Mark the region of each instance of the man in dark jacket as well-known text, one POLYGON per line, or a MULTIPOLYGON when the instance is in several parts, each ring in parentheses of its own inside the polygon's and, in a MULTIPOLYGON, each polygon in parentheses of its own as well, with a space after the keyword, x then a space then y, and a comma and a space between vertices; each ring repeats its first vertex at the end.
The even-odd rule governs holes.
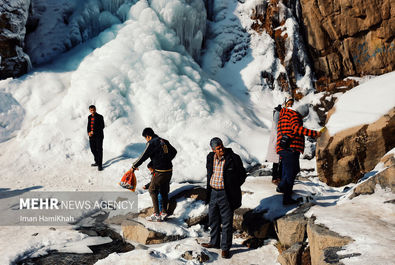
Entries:
POLYGON ((176 149, 166 140, 158 137, 151 128, 145 128, 142 133, 142 135, 147 141, 146 147, 144 151, 140 156, 133 164, 131 170, 134 171, 145 161, 149 158, 151 159, 152 165, 155 171, 155 175, 151 178, 151 183, 149 187, 149 192, 153 203, 154 211, 153 215, 147 218, 150 221, 162 221, 166 219, 167 215, 167 210, 169 187, 172 174, 172 161, 177 153, 176 149), (162 196, 162 212, 159 214, 158 195, 159 191, 162 196))
POLYGON ((102 165, 103 151, 103 147, 102 149, 104 135, 103 130, 105 126, 103 116, 97 113, 94 105, 89 106, 89 108, 91 115, 88 116, 87 132, 89 137, 89 141, 92 154, 94 155, 94 159, 95 163, 90 166, 98 166, 98 170, 101 171, 103 170, 102 165))
POLYGON ((242 196, 240 187, 244 183, 246 176, 246 172, 239 156, 233 152, 231 148, 224 148, 223 144, 221 139, 215 137, 209 142, 213 152, 208 153, 206 166, 207 170, 207 197, 209 204, 209 222, 211 230, 210 235, 211 238, 209 243, 202 243, 202 246, 208 248, 222 248, 221 256, 224 258, 230 258, 230 248, 232 244, 232 227, 234 210, 240 207, 242 196), (220 237, 221 223, 222 225, 222 241, 220 237))

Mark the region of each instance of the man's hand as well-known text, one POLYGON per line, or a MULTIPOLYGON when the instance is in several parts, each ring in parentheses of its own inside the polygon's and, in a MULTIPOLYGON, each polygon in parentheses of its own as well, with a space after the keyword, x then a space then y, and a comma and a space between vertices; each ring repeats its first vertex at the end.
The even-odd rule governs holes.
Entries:
POLYGON ((317 137, 315 138, 319 138, 322 134, 322 132, 320 131, 317 132, 317 137))
POLYGON ((91 131, 88 133, 89 137, 92 137, 93 133, 93 131, 91 131))
POLYGON ((140 170, 137 168, 133 168, 133 167, 129 170, 132 172, 137 171, 135 170, 140 170))

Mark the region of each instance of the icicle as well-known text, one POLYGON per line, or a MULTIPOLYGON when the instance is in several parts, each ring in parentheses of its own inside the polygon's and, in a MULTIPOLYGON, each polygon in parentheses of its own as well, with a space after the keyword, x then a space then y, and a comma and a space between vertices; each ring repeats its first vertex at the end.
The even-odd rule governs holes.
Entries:
POLYGON ((165 23, 174 30, 179 38, 181 43, 195 60, 199 60, 202 43, 206 30, 206 19, 207 15, 204 3, 202 0, 151 0, 151 6, 158 14, 163 21, 165 23))

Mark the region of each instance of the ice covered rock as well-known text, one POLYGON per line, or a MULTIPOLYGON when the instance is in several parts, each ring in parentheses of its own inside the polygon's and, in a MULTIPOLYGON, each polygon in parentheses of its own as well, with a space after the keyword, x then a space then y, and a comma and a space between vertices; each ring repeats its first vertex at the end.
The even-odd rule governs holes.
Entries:
POLYGON ((30 67, 30 60, 28 55, 23 50, 26 31, 26 22, 28 18, 30 0, 23 1, 21 0, 0 0, 0 80, 10 77, 18 77, 26 73, 30 67))
POLYGON ((168 231, 170 230, 172 231, 177 230, 176 225, 163 222, 161 223, 157 222, 149 224, 145 220, 141 218, 137 220, 126 220, 122 222, 122 234, 123 238, 147 245, 152 244, 158 244, 178 240, 186 237, 186 234, 181 233, 172 233, 168 231), (157 230, 159 229, 165 229, 163 230, 157 230))
MULTIPOLYGON (((303 39, 301 36, 300 21, 298 16, 299 6, 291 1, 251 1, 240 6, 240 10, 244 10, 249 16, 249 20, 245 18, 241 21, 251 35, 251 44, 258 47, 253 52, 254 61, 251 65, 260 70, 260 77, 250 81, 257 86, 263 86, 264 88, 277 89, 294 93, 299 98, 313 90, 312 77, 312 71, 303 39)), ((251 72, 255 69, 249 69, 251 72)))
POLYGON ((131 6, 136 1, 132 0, 92 0, 88 1, 68 0, 51 0, 47 1, 39 0, 32 0, 31 11, 29 22, 30 31, 26 36, 26 52, 30 57, 33 65, 42 64, 52 60, 57 56, 69 50, 77 45, 90 39, 96 36, 105 29, 115 24, 119 24, 126 19, 126 15, 131 6))
POLYGON ((206 22, 207 14, 203 0, 152 0, 150 4, 152 8, 166 25, 174 30, 176 34, 179 38, 181 43, 192 57, 196 60, 200 59, 200 54, 206 31, 206 22))

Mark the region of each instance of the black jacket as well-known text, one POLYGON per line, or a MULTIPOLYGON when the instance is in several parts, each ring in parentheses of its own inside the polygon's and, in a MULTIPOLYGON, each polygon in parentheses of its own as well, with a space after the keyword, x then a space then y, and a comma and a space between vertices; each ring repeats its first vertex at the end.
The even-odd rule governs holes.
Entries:
POLYGON ((161 138, 156 135, 154 135, 152 139, 148 143, 147 141, 146 147, 144 151, 141 155, 133 164, 133 168, 137 168, 146 160, 150 157, 153 164, 153 168, 156 170, 168 170, 172 169, 172 165, 171 160, 177 155, 177 150, 166 140, 161 138))
MULTIPOLYGON (((232 210, 234 210, 240 207, 242 198, 241 190, 241 186, 244 182, 246 178, 246 172, 240 157, 233 152, 231 148, 225 148, 225 152, 224 156, 225 160, 223 176, 224 178, 224 185, 226 194, 232 210)), ((207 161, 206 165, 207 171, 207 202, 209 202, 211 193, 211 189, 210 182, 212 174, 213 174, 214 152, 210 152, 207 157, 207 161)))
MULTIPOLYGON (((94 117, 93 136, 94 137, 104 137, 103 128, 104 130, 105 126, 103 116, 97 113, 95 113, 94 117)), ((89 115, 88 117, 87 130, 88 134, 91 131, 90 124, 91 119, 92 115, 89 115)))

